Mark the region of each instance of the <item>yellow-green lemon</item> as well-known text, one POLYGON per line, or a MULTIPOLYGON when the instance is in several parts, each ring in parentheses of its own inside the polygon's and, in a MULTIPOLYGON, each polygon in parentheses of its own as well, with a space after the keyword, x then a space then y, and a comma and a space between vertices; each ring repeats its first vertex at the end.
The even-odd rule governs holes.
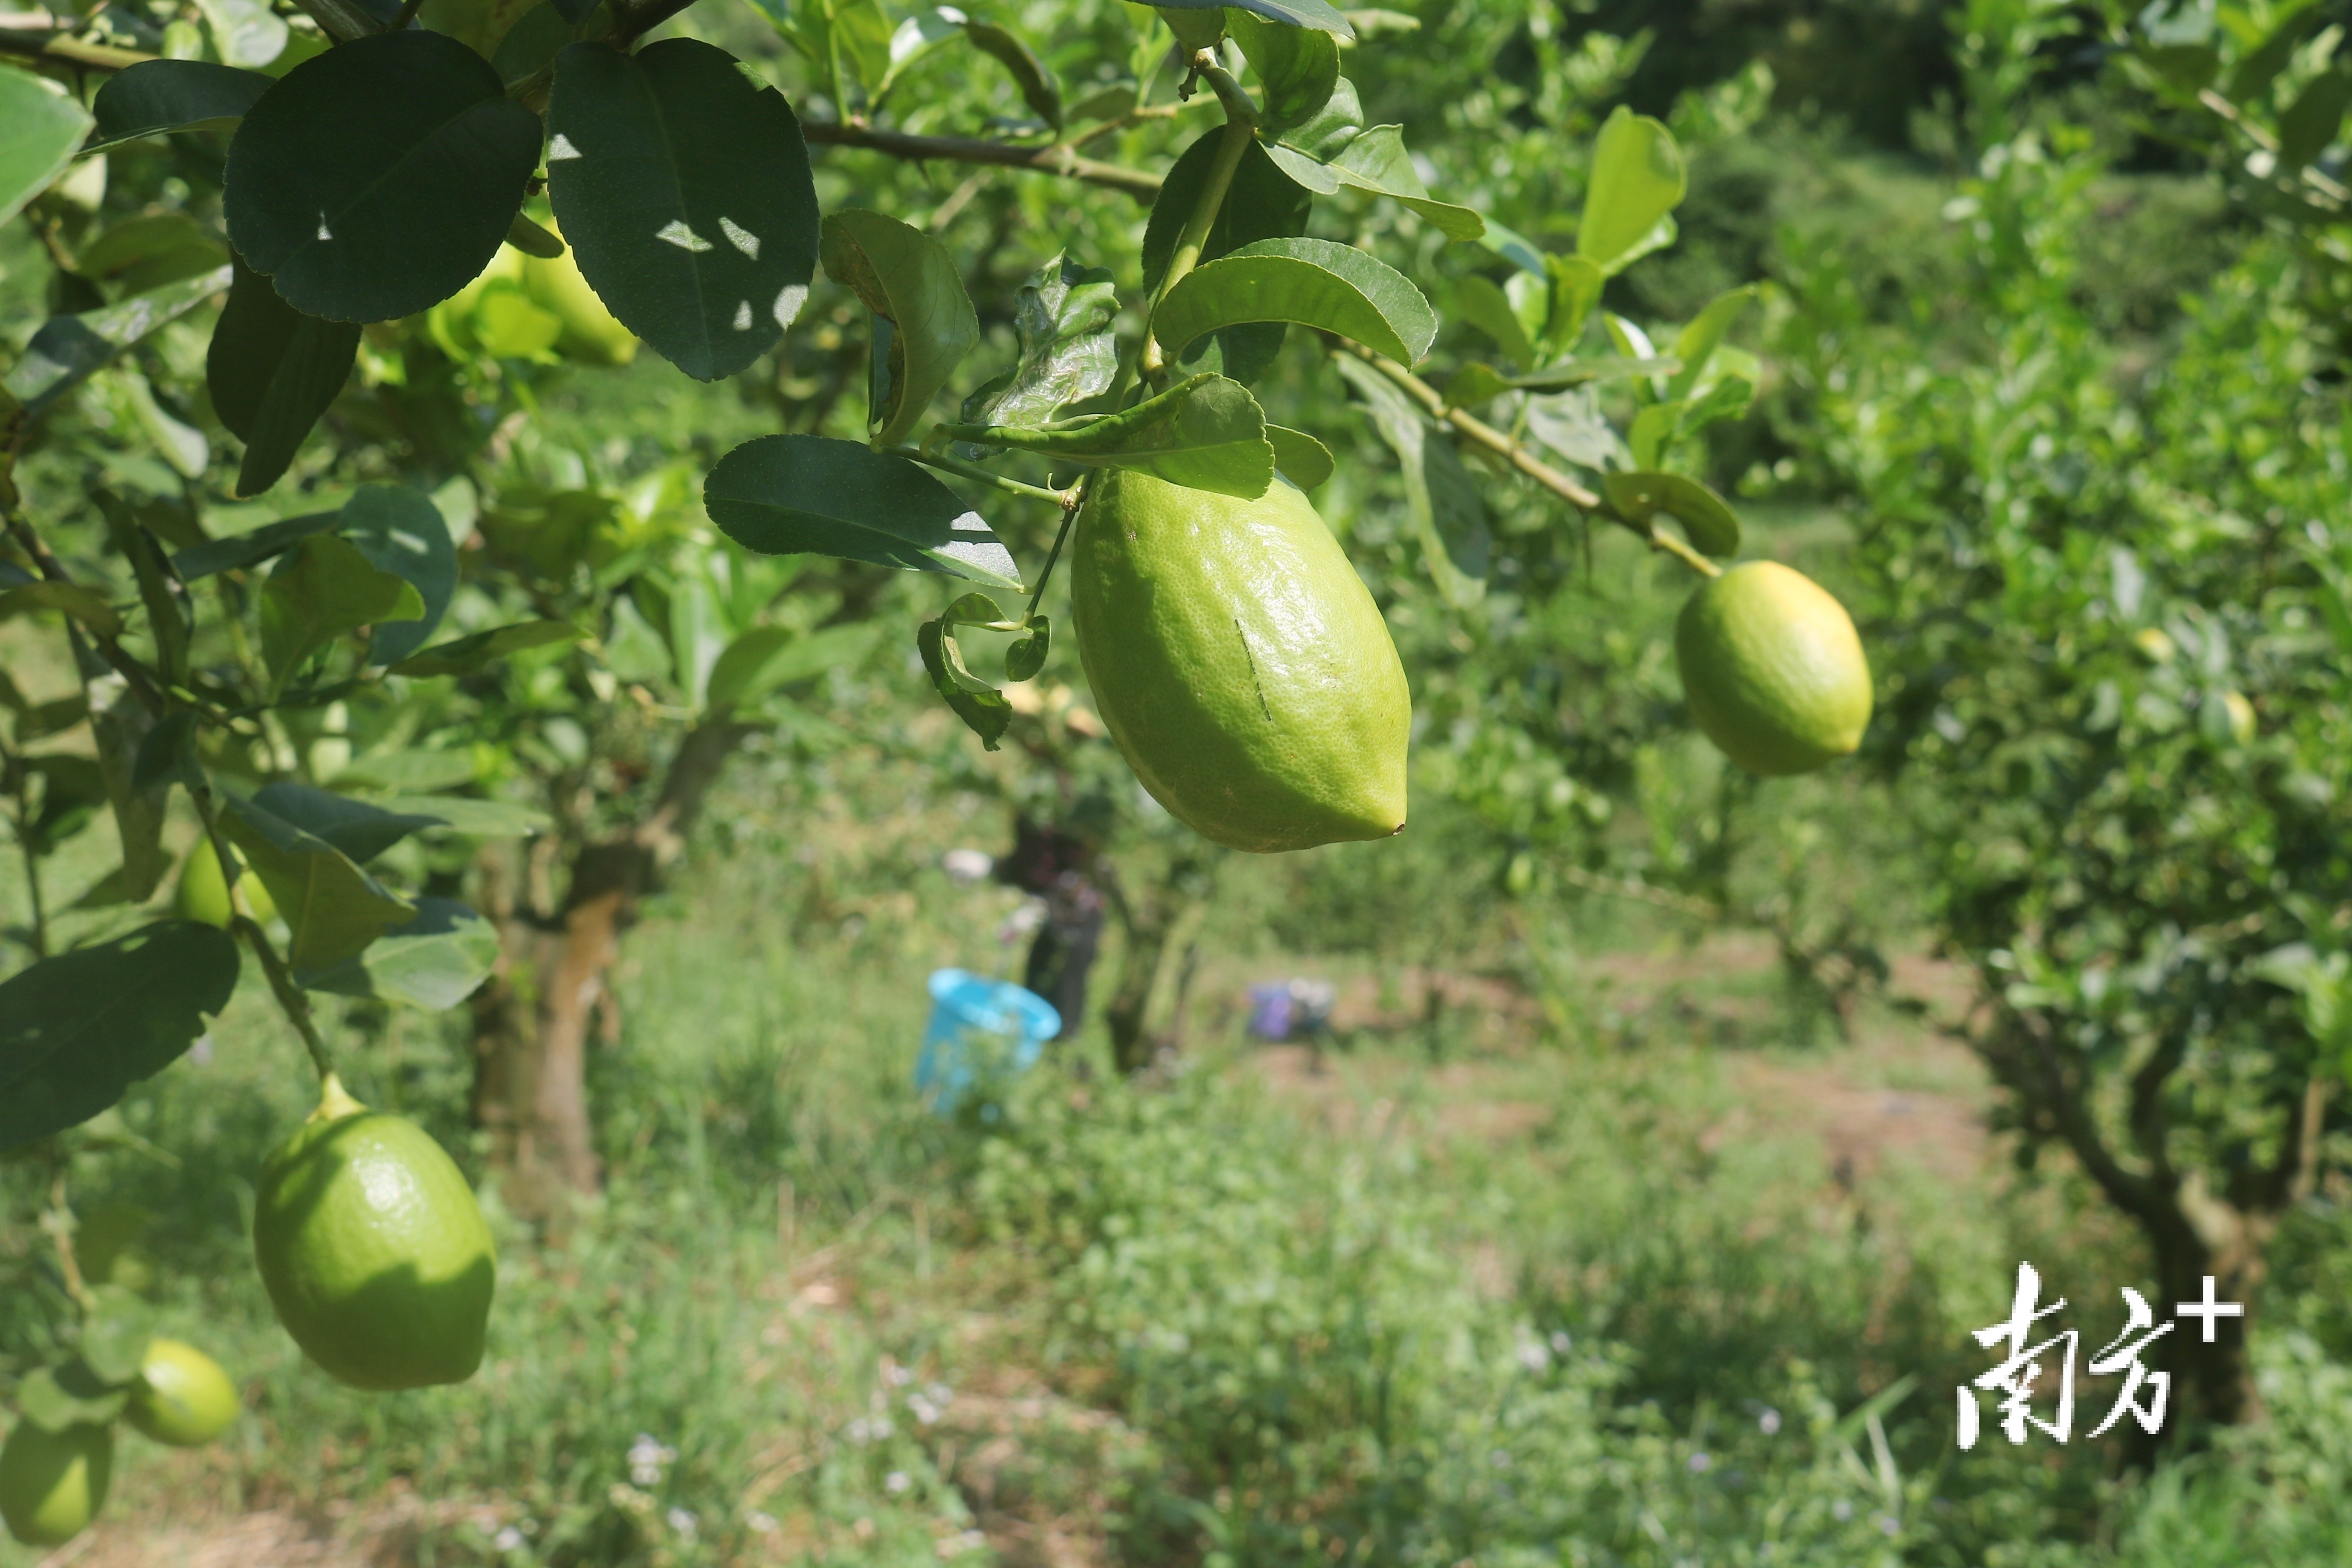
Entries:
POLYGON ((173 1447, 194 1447, 209 1442, 234 1423, 240 1410, 236 1389, 219 1364, 196 1348, 174 1340, 156 1338, 150 1342, 136 1382, 132 1385, 126 1413, 131 1426, 148 1437, 173 1447))
POLYGON ((617 366, 629 363, 635 355, 638 340, 635 334, 613 315, 582 274, 573 253, 568 247, 562 255, 551 258, 526 256, 523 267, 524 287, 532 302, 553 313, 562 325, 561 348, 567 356, 593 363, 617 366))
MULTIPOLYGON (((180 917, 226 929, 230 923, 231 906, 227 884, 224 879, 218 858, 210 842, 201 837, 184 865, 175 895, 175 909, 180 917)), ((264 923, 275 917, 277 910, 259 877, 251 873, 241 851, 231 850, 240 869, 238 884, 254 916, 264 923)))
POLYGON ((1110 471, 1097 481, 1076 525, 1071 586, 1078 651, 1102 718, 1147 790, 1175 817, 1211 840, 1240 850, 1273 852, 1393 835, 1404 826, 1411 701, 1406 678, 1378 605, 1304 494, 1279 477, 1265 497, 1246 501, 1173 485, 1129 471, 1110 471))
POLYGON ((1802 574, 1772 561, 1754 561, 1732 568, 1695 592, 1678 617, 1675 648, 1689 710, 1699 727, 1734 763, 1762 776, 1804 773, 1857 748, 1873 708, 1871 682, 1865 656, 1849 615, 1834 598, 1802 574))
POLYGON ((493 1239, 466 1179, 440 1145, 413 1122, 361 1106, 331 1076, 317 1112, 268 1157, 258 1177, 253 1230, 258 1269, 278 1319, 307 1355, 336 1380, 364 1390, 392 1390, 464 1381, 478 1367, 495 1282, 493 1239))
POLYGON ((63 1544, 86 1528, 103 1505, 110 1478, 114 1439, 104 1426, 82 1424, 54 1434, 26 1420, 19 1421, 0 1450, 0 1519, 17 1541, 32 1547, 63 1544))

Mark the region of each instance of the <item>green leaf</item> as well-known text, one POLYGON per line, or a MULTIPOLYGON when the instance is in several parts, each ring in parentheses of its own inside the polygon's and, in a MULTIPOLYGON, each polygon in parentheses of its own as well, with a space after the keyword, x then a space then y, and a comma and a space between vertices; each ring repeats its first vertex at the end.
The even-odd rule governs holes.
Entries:
POLYGON ((395 812, 343 794, 293 781, 278 781, 265 787, 252 797, 254 806, 331 845, 358 864, 374 859, 411 833, 434 825, 438 819, 424 815, 395 812))
MULTIPOLYGON (((474 783, 478 770, 471 751, 414 749, 368 756, 351 762, 335 775, 334 783, 343 791, 373 789, 391 791, 442 789, 474 783)), ((383 800, 377 801, 388 810, 396 809, 383 800)))
POLYGON ((942 619, 921 622, 918 634, 919 652, 935 688, 961 720, 981 738, 986 750, 996 751, 1013 712, 1009 702, 998 689, 971 674, 953 635, 942 619))
POLYGON ((155 1325, 155 1310, 125 1286, 107 1283, 89 1289, 79 1348, 81 1362, 104 1383, 118 1385, 129 1383, 139 1376, 155 1325))
POLYGON ((1527 374, 1502 378, 1504 386, 1516 390, 1551 392, 1601 382, 1675 375, 1684 368, 1684 361, 1674 357, 1628 358, 1618 356, 1598 356, 1564 360, 1527 374))
POLYGON ((49 610, 65 613, 100 637, 119 636, 124 629, 121 618, 96 591, 78 584, 42 580, 0 591, 0 622, 16 615, 49 610))
POLYGON ((282 694, 290 676, 316 653, 347 632, 383 622, 414 619, 423 615, 423 601, 416 590, 404 580, 372 564, 356 546, 331 534, 307 538, 274 569, 262 590, 259 617, 261 652, 271 678, 271 699, 282 694))
POLYGON ((933 571, 1019 591, 1024 587, 1011 556, 975 510, 928 471, 908 459, 872 451, 855 443, 803 434, 761 437, 735 448, 712 469, 704 486, 705 507, 712 521, 736 542, 761 554, 816 553, 902 569, 933 571))
POLYGON ((1060 91, 1053 72, 1024 40, 1003 27, 973 17, 964 23, 965 37, 976 47, 1006 67, 1027 106, 1057 132, 1063 126, 1063 110, 1060 91))
POLYGON ((1029 621, 1027 631, 1008 645, 1004 657, 1005 676, 1009 682, 1027 682, 1041 673, 1048 656, 1051 642, 1051 618, 1040 615, 1029 621))
MULTIPOLYGON (((1473 209, 1433 198, 1412 162, 1399 125, 1372 127, 1350 140, 1322 167, 1325 176, 1336 183, 1394 199, 1428 220, 1451 240, 1474 242, 1485 236, 1485 219, 1473 209)), ((1296 179, 1299 174, 1300 155, 1277 146, 1275 160, 1296 179)))
POLYGON ((1582 336, 1591 311, 1598 302, 1607 277, 1603 268, 1587 257, 1549 255, 1545 257, 1546 303, 1541 344, 1547 354, 1562 355, 1573 350, 1582 336))
MULTIPOLYGON (((1302 155, 1307 163, 1319 167, 1365 129, 1360 98, 1352 82, 1341 75, 1323 107, 1305 122, 1279 135, 1279 145, 1302 155)), ((1333 193, 1337 185, 1317 185, 1319 193, 1333 193)))
POLYGON ((407 923, 415 912, 412 905, 389 892, 333 845, 255 803, 232 800, 221 821, 224 831, 245 853, 251 869, 258 875, 292 934, 288 958, 297 970, 327 970, 363 951, 383 934, 407 923))
POLYGON ((817 256, 820 217, 805 144, 789 104, 722 50, 694 39, 673 37, 625 56, 600 43, 572 44, 558 58, 550 108, 548 168, 555 215, 588 283, 622 322, 689 375, 709 382, 740 371, 776 342, 805 302, 817 256))
POLYGON ((1673 375, 1666 394, 1672 398, 1690 397, 1729 328, 1756 295, 1756 286, 1747 285, 1727 291, 1713 299, 1677 336, 1672 355, 1682 361, 1681 369, 1673 375))
POLYGON ((968 423, 1036 425, 1051 421, 1061 409, 1108 390, 1118 375, 1118 348, 1112 327, 1120 308, 1112 274, 1103 268, 1083 268, 1058 254, 1023 284, 1017 297, 1014 324, 1019 356, 1013 367, 974 392, 961 405, 961 417, 968 423))
POLYGON ((1345 15, 1323 0, 1239 0, 1228 6, 1223 0, 1152 0, 1156 9, 1165 12, 1187 12, 1238 9, 1285 26, 1318 30, 1353 41, 1356 32, 1345 15))
POLYGON ((1578 229, 1577 253, 1612 276, 1641 254, 1651 235, 1684 197, 1687 184, 1683 157, 1668 128, 1654 118, 1635 115, 1621 104, 1605 121, 1596 141, 1582 214, 1578 229))
POLYGON ((227 266, 160 287, 92 311, 51 318, 36 331, 15 365, 0 380, 0 386, 23 404, 28 420, 36 417, 127 348, 230 286, 232 270, 227 266))
POLYGON ((1628 432, 1627 440, 1636 470, 1654 470, 1680 432, 1682 419, 1689 404, 1682 399, 1646 406, 1637 413, 1628 432))
POLYGON ((228 1002, 239 974, 236 946, 226 933, 204 925, 166 920, 124 936, 40 960, 0 984, 0 1153, 75 1125, 116 1103, 131 1084, 160 1071, 180 1056, 228 1002))
POLYGON ((215 50, 225 64, 233 68, 257 68, 275 62, 287 47, 290 31, 286 22, 275 14, 266 0, 196 0, 211 33, 215 50))
POLYGON ((1260 82, 1260 134, 1269 139, 1310 120, 1329 100, 1339 78, 1339 47, 1333 34, 1271 23, 1237 7, 1228 9, 1226 20, 1229 30, 1260 82))
POLYGON ((1501 287, 1486 277, 1473 274, 1457 280, 1453 299, 1458 315, 1490 339, 1511 361, 1523 368, 1532 368, 1539 358, 1528 333, 1501 287))
POLYGON ((874 622, 851 622, 804 632, 771 625, 751 627, 728 645, 711 670, 705 700, 712 709, 740 707, 777 688, 814 677, 863 657, 878 630, 874 622))
POLYGON ((510 99, 488 62, 452 37, 413 28, 355 38, 294 68, 251 107, 230 144, 223 206, 233 246, 295 309, 333 321, 369 322, 409 317, 453 295, 486 267, 502 242, 538 160, 541 131, 536 116, 510 99))
POLYGON ((511 87, 552 66, 561 50, 577 39, 576 28, 560 6, 549 0, 522 14, 499 40, 490 60, 501 81, 511 87))
POLYGON ((476 991, 494 970, 500 947, 495 925, 457 900, 430 896, 418 899, 415 917, 385 932, 362 952, 327 968, 298 971, 296 978, 305 988, 348 996, 378 998, 436 1011, 454 1007, 476 991))
POLYGON ((1478 242, 1495 255, 1510 263, 1523 273, 1537 277, 1544 276, 1544 253, 1535 245, 1515 231, 1489 217, 1483 219, 1486 229, 1478 242))
POLYGON ((1335 467, 1331 454, 1317 438, 1304 432, 1269 423, 1265 427, 1266 439, 1274 449, 1276 468, 1301 490, 1310 491, 1318 487, 1329 478, 1335 467))
POLYGON ((173 569, 183 580, 190 583, 223 571, 247 569, 278 555, 307 537, 335 528, 343 515, 339 511, 306 514, 268 524, 245 534, 211 541, 179 551, 173 558, 173 569))
POLYGON ((512 624, 470 634, 415 653, 389 666, 390 673, 413 677, 430 677, 470 674, 514 653, 555 643, 577 643, 586 635, 576 626, 565 621, 543 620, 512 624))
POLYGON ((1492 538, 1477 486, 1448 439, 1430 427, 1419 409, 1385 376, 1355 360, 1342 357, 1333 362, 1362 398, 1378 431, 1400 459, 1411 516, 1433 580, 1449 605, 1463 609, 1483 599, 1490 567, 1492 538))
MULTIPOLYGON (((1255 241, 1304 235, 1311 211, 1312 197, 1276 168, 1263 146, 1253 141, 1242 157, 1197 261, 1213 261, 1255 241)), ((1141 255, 1146 296, 1156 293, 1186 222, 1204 187, 1223 133, 1218 129, 1200 136, 1180 157, 1164 180, 1147 225, 1141 255)), ((1178 361, 1184 373, 1217 372, 1247 384, 1271 364, 1282 347, 1288 324, 1274 321, 1230 328, 1193 345, 1178 361)))
POLYGON ((1513 379, 1505 377, 1483 362, 1473 361, 1462 365, 1447 381, 1444 394, 1447 403, 1457 408, 1475 408, 1511 390, 1513 379))
POLYGON ((834 211, 823 222, 823 260, 828 277, 854 291, 876 319, 890 325, 875 329, 869 425, 876 446, 896 445, 919 424, 935 396, 979 339, 978 322, 952 257, 940 242, 894 218, 862 208, 834 211))
POLYGON ((216 324, 206 358, 206 382, 220 422, 247 444, 237 477, 236 494, 243 497, 266 491, 282 476, 308 434, 341 392, 355 362, 361 330, 358 325, 305 315, 284 303, 268 279, 236 260, 228 300, 216 324))
POLYGON ((15 1391, 18 1413, 33 1426, 52 1433, 61 1433, 79 1424, 103 1425, 117 1419, 127 1404, 131 1390, 100 1378, 86 1363, 79 1359, 57 1368, 39 1368, 25 1375, 15 1391))
POLYGON ((2340 68, 2326 71, 2313 78, 2293 103, 2279 117, 2277 155, 2281 166, 2296 170, 2314 161, 2336 138, 2348 106, 2352 106, 2352 77, 2340 68))
POLYGON ((1262 410, 1244 387, 1225 377, 1201 373, 1120 413, 1071 421, 1049 431, 961 426, 952 432, 961 438, 1043 454, 1087 466, 1131 468, 1179 485, 1251 499, 1265 494, 1274 476, 1274 449, 1267 440, 1262 410))
POLYGON ((114 74, 100 87, 93 101, 95 134, 84 151, 93 151, 139 138, 172 131, 227 129, 240 120, 276 79, 258 72, 196 60, 160 59, 142 61, 114 74))
POLYGON ((82 277, 111 284, 129 296, 213 271, 231 260, 231 254, 184 210, 135 215, 114 225, 104 235, 81 248, 77 259, 82 277))
POLYGON ((2231 71, 2225 96, 2233 102, 2242 104, 2265 93, 2305 40, 2330 17, 2326 7, 2309 4, 2281 22, 2260 46, 2244 55, 2231 71))
POLYGON ((0 138, 0 224, 11 219, 33 198, 47 188, 71 162, 93 120, 72 97, 44 78, 21 69, 0 71, 0 125, 6 126, 6 135, 0 138))
POLYGON ((1636 527, 1648 528, 1656 515, 1663 512, 1679 522, 1693 545, 1704 553, 1724 559, 1738 553, 1741 530, 1736 516, 1719 496, 1699 481, 1679 475, 1640 471, 1603 475, 1603 488, 1612 506, 1636 527))
POLYGON ((456 589, 457 571, 457 555, 447 524, 428 495, 405 486, 373 483, 360 487, 343 506, 338 530, 378 570, 399 577, 416 591, 423 607, 420 618, 374 625, 367 658, 368 664, 393 664, 412 654, 438 626, 456 589))
POLYGON ((1435 334, 1436 315, 1411 281, 1361 250, 1325 239, 1286 238, 1253 243, 1187 274, 1159 301, 1151 326, 1165 350, 1176 350, 1210 332, 1240 323, 1276 320, 1296 322, 1341 334, 1407 366, 1420 360, 1435 334))
MULTIPOLYGON (((518 838, 545 831, 552 825, 551 817, 538 810, 509 801, 455 796, 393 794, 373 797, 372 804, 399 814, 425 818, 432 824, 419 831, 477 838, 518 838)), ((352 778, 349 770, 335 777, 339 786, 352 778)))

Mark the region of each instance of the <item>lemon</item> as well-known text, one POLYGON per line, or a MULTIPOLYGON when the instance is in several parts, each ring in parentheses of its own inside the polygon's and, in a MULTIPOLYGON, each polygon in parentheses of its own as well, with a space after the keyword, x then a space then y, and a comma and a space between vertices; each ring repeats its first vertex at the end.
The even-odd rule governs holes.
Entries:
POLYGON ((412 1122, 361 1106, 331 1075, 315 1113, 268 1158, 257 1180, 253 1236, 259 1271, 280 1322, 310 1359, 341 1383, 368 1390, 392 1390, 464 1381, 478 1367, 495 1282, 493 1239, 464 1176, 438 1144, 412 1122))
POLYGON ((1146 789, 1175 817, 1212 841, 1244 851, 1273 852, 1394 835, 1404 824, 1411 692, 1379 607, 1304 494, 1279 477, 1265 497, 1248 501, 1183 487, 1129 471, 1109 471, 1096 483, 1076 525, 1071 586, 1078 650, 1102 719, 1146 789))
POLYGON ((234 1423, 240 1410, 236 1389, 221 1366, 205 1354, 181 1342, 157 1337, 150 1342, 126 1411, 131 1426, 153 1440, 175 1447, 195 1447, 210 1441, 234 1423))
MULTIPOLYGON (((573 252, 567 248, 562 255, 551 258, 526 256, 523 266, 524 288, 531 300, 554 315, 562 323, 561 349, 568 357, 590 362, 615 366, 627 364, 635 357, 637 335, 615 318, 583 276, 573 252)), ((560 235, 551 220, 546 226, 560 235)))
MULTIPOLYGON (((227 884, 223 877, 217 854, 209 841, 201 837, 184 865, 175 897, 175 909, 180 917, 226 929, 230 923, 231 906, 227 884)), ((265 923, 275 917, 278 912, 259 877, 250 873, 243 852, 231 848, 240 872, 237 883, 255 918, 265 923)))
POLYGON ((1802 574, 1775 562, 1755 560, 1734 568, 1698 589, 1681 612, 1675 632, 1676 657, 1691 716, 1701 729, 1735 764, 1767 777, 1807 772, 1857 748, 1870 716, 1873 695, 1867 663, 1852 622, 1838 601, 1802 574))
POLYGON ((114 1439, 107 1427, 82 1424, 54 1434, 26 1420, 19 1421, 0 1450, 0 1518, 16 1539, 27 1545, 48 1546, 64 1543, 85 1529, 103 1505, 110 1478, 114 1439))

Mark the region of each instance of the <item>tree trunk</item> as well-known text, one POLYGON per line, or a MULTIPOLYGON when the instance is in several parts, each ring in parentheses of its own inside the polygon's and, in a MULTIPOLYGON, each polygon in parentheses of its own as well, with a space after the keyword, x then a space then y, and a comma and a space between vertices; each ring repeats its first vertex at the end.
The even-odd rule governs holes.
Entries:
POLYGON ((591 1023, 608 1001, 607 978, 640 902, 678 856, 713 784, 749 727, 719 721, 697 727, 683 737, 649 813, 625 832, 583 845, 572 858, 562 903, 551 909, 547 891, 515 885, 511 854, 486 853, 482 862, 483 907, 501 930, 499 967, 472 1001, 476 1068, 472 1110, 477 1124, 490 1134, 490 1158, 509 1207, 533 1222, 560 1221, 572 1199, 595 1191, 600 1176, 587 1102, 585 1073, 591 1023))
POLYGON ((1106 1010, 1115 1066, 1129 1076, 1151 1065, 1163 1042, 1149 1034, 1148 1011, 1172 938, 1199 895, 1193 890, 1213 871, 1213 864, 1181 852, 1173 856, 1160 885, 1140 902, 1129 898, 1121 883, 1106 871, 1099 880, 1126 936, 1119 982, 1106 1010))

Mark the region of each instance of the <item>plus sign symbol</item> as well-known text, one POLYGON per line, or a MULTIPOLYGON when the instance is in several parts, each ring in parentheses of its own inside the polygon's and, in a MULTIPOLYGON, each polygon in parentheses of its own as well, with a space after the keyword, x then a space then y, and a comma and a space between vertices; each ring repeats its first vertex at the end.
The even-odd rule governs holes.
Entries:
POLYGON ((2209 1275, 2203 1278, 2203 1296, 2201 1301, 2177 1303, 2176 1316, 2200 1320, 2202 1343, 2216 1343, 2216 1323, 2220 1318, 2242 1318, 2245 1312, 2244 1304, 2238 1302, 2223 1302, 2216 1300, 2217 1288, 2214 1277, 2209 1275))

